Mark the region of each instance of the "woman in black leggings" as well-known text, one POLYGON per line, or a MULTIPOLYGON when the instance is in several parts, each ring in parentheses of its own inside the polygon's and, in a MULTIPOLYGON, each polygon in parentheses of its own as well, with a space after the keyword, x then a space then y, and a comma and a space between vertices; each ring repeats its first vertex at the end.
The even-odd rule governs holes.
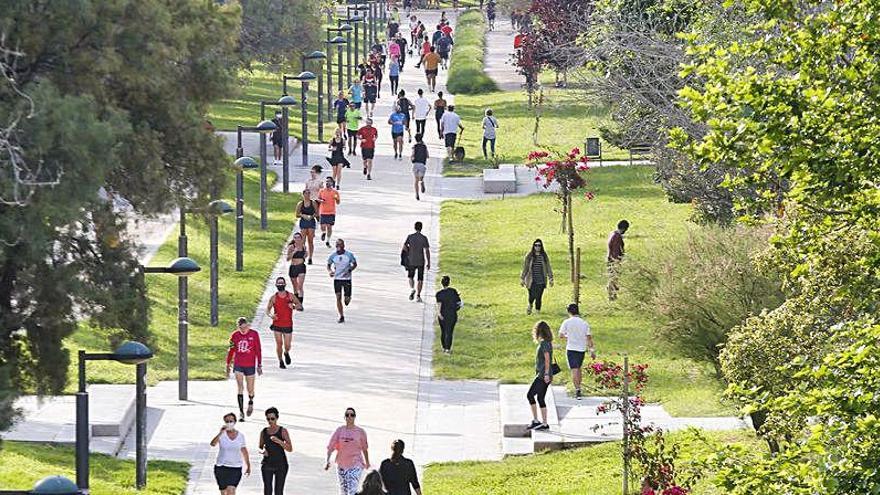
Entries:
POLYGON ((552 356, 553 351, 552 344, 553 335, 550 327, 546 321, 538 321, 532 331, 533 340, 538 344, 536 352, 535 365, 536 375, 527 393, 527 399, 530 405, 533 418, 528 430, 548 430, 549 426, 547 422, 547 411, 545 397, 552 380, 553 375, 551 370, 552 356), (537 406, 539 406, 542 420, 538 420, 537 406))
POLYGON ((292 451, 292 445, 289 434, 286 429, 278 425, 279 411, 274 407, 269 407, 265 413, 268 426, 262 430, 260 436, 259 447, 263 454, 263 458, 261 470, 265 495, 283 495, 285 482, 289 467, 286 452, 292 451))
POLYGON ((521 275, 521 285, 528 289, 528 305, 526 313, 531 315, 533 307, 540 312, 542 307, 542 299, 544 291, 548 285, 553 287, 553 274, 548 257, 545 250, 541 239, 537 239, 533 242, 533 246, 524 259, 521 275))

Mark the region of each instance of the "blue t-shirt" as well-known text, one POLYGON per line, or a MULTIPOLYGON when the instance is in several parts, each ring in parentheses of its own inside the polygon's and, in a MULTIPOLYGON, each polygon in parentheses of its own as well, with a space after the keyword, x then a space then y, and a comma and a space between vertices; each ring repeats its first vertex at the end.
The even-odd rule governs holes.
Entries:
POLYGON ((394 77, 400 76, 399 75, 399 64, 395 61, 392 60, 389 64, 389 76, 394 77))
POLYGON ((349 103, 347 99, 336 99, 333 104, 333 105, 337 112, 337 119, 345 119, 345 114, 347 110, 348 104, 349 103))
POLYGON ((361 103, 362 99, 363 87, 359 84, 355 85, 352 85, 350 89, 352 97, 352 101, 355 103, 361 103))
POLYGON ((334 251, 329 255, 327 263, 333 267, 335 280, 352 280, 351 266, 356 262, 355 256, 349 251, 345 250, 342 254, 338 253, 338 251, 334 251))
POLYGON ((392 128, 392 133, 403 133, 405 128, 404 125, 405 119, 405 115, 400 112, 394 112, 390 117, 392 128))

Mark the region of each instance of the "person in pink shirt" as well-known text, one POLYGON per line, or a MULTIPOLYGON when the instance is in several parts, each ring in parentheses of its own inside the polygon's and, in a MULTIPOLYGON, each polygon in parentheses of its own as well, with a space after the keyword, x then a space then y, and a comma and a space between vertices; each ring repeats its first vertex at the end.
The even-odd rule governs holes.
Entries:
POLYGON ((345 410, 345 418, 346 424, 336 429, 328 443, 325 470, 329 470, 331 454, 335 451, 340 495, 356 495, 363 470, 370 468, 367 437, 366 432, 361 428, 355 425, 356 411, 350 407, 345 410))
POLYGON ((391 39, 388 44, 388 50, 389 58, 398 57, 399 59, 401 55, 401 51, 400 44, 396 43, 394 39, 391 39))

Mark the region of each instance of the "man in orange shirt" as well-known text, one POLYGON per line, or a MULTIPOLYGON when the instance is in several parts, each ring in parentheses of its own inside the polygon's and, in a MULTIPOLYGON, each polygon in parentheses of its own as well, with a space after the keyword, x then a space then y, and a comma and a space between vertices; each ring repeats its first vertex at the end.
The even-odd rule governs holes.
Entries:
POLYGON ((321 240, 325 242, 326 246, 330 248, 330 239, 332 235, 332 231, 336 216, 336 207, 340 202, 340 196, 337 190, 334 188, 335 182, 332 177, 326 177, 325 187, 319 191, 318 200, 320 213, 321 235, 321 240))
POLYGON ((435 92, 436 83, 436 79, 438 72, 438 68, 442 58, 436 53, 435 47, 432 46, 427 54, 422 58, 425 66, 425 72, 427 83, 430 88, 431 92, 435 92))

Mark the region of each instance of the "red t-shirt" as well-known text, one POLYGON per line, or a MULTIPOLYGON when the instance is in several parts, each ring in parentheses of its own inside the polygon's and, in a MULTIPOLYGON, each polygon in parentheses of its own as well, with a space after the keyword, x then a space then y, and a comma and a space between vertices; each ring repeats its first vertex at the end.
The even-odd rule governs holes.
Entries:
POLYGON ((375 142, 378 136, 378 132, 376 128, 371 126, 365 126, 360 129, 357 134, 359 139, 361 140, 361 147, 368 149, 375 149, 375 142))
POLYGON ((292 302, 291 292, 285 291, 284 292, 276 293, 275 295, 273 307, 276 318, 273 321, 274 327, 289 328, 293 326, 293 311, 290 305, 292 302))
POLYGON ((429 41, 425 41, 422 46, 422 54, 424 55, 428 55, 426 54, 430 53, 431 44, 429 41))
POLYGON ((259 335, 255 330, 251 329, 246 333, 236 330, 231 334, 229 341, 229 350, 227 356, 227 365, 234 361, 234 366, 245 367, 253 367, 261 364, 262 359, 260 339, 259 335))
POLYGON ((451 37, 451 34, 453 30, 450 25, 445 25, 441 27, 441 32, 451 37))

